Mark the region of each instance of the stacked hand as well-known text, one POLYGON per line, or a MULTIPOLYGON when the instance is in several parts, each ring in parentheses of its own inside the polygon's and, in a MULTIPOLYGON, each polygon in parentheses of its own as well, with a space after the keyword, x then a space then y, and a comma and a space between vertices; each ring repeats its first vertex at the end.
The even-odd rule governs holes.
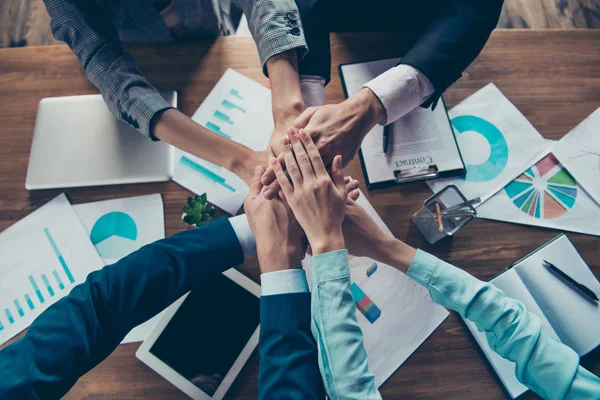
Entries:
MULTIPOLYGON (((335 155, 342 155, 343 166, 350 162, 358 151, 364 137, 372 127, 384 118, 385 110, 379 100, 369 88, 363 88, 342 103, 307 108, 291 125, 287 135, 297 130, 302 129, 312 137, 321 155, 326 166, 331 166, 335 155)), ((279 183, 275 179, 275 175, 272 166, 269 167, 260 181, 269 188, 265 192, 266 198, 274 198, 279 190, 279 183)), ((278 152, 278 146, 274 145, 273 150, 282 164, 283 160, 283 154, 278 152)))

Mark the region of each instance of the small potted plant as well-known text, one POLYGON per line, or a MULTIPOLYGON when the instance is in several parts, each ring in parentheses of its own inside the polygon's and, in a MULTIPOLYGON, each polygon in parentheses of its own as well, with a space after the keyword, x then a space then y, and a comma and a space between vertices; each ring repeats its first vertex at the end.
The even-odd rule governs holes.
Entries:
POLYGON ((214 216, 216 209, 211 204, 207 202, 207 196, 206 193, 192 197, 188 197, 187 203, 183 209, 183 214, 182 218, 184 222, 195 227, 199 227, 209 221, 214 216))

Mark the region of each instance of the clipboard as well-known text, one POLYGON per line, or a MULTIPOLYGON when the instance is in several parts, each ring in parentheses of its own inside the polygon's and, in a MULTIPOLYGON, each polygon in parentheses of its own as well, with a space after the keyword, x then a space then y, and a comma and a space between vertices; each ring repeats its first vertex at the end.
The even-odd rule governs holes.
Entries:
MULTIPOLYGON (((451 140, 456 149, 458 168, 446 169, 440 169, 436 163, 430 163, 424 162, 406 166, 393 171, 394 178, 387 180, 374 182, 370 179, 363 149, 364 140, 359 150, 359 158, 361 165, 367 188, 369 190, 385 188, 405 183, 423 181, 431 179, 450 177, 464 175, 466 172, 465 165, 457 143, 454 133, 451 140)), ((384 63, 388 68, 380 72, 382 72, 398 64, 400 58, 383 59, 348 63, 338 65, 338 69, 343 90, 346 100, 350 95, 344 73, 344 67, 350 66, 365 65, 372 63, 384 63)), ((446 106, 442 97, 440 97, 440 104, 436 105, 444 111, 445 119, 452 129, 446 106)), ((378 129, 377 126, 372 129, 378 129)))

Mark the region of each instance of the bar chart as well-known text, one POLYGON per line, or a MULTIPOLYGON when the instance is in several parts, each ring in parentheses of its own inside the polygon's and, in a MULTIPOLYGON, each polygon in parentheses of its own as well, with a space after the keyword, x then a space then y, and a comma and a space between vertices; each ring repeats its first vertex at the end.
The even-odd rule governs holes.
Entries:
MULTIPOLYGON (((267 147, 269 138, 273 130, 270 90, 257 82, 229 68, 192 117, 194 121, 220 136, 239 143, 257 151, 264 151, 267 147)), ((175 150, 173 180, 197 194, 206 193, 210 202, 229 213, 234 214, 239 210, 247 193, 248 185, 236 175, 226 169, 180 150, 175 150)))
MULTIPOLYGON (((52 298, 59 292, 65 290, 65 286, 57 268, 50 271, 53 281, 50 280, 47 273, 42 273, 36 276, 30 274, 27 278, 31 292, 26 292, 21 296, 12 300, 12 304, 4 309, 7 324, 11 325, 16 323, 16 317, 20 318, 24 318, 28 312, 32 312, 36 310, 36 306, 34 298, 39 305, 45 304, 48 298, 52 298), (22 304, 26 304, 27 308, 23 308, 22 304), (40 283, 43 285, 41 288, 40 283)), ((71 285, 75 282, 73 275, 66 262, 49 229, 50 228, 44 227, 43 232, 62 268, 62 273, 71 285)), ((0 319, 0 331, 4 330, 5 326, 0 319)))

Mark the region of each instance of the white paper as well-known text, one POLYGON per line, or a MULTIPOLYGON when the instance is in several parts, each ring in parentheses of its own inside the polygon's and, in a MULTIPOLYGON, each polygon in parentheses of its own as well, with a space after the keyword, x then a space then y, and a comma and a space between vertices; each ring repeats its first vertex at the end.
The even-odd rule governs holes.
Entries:
POLYGON ((29 326, 33 320, 51 305, 69 293, 73 287, 84 281, 89 273, 102 267, 103 263, 90 242, 84 228, 64 194, 62 194, 4 231, 0 235, 0 321, 2 328, 0 332, 0 345, 29 326), (14 321, 10 322, 8 316, 9 312, 14 321))
POLYGON ((530 168, 524 168, 516 179, 482 205, 477 208, 478 217, 514 223, 538 226, 582 233, 600 236, 600 207, 577 182, 568 170, 564 168, 552 154, 548 153, 538 162, 530 168))
MULTIPOLYGON (((393 123, 389 125, 390 133, 389 148, 387 154, 383 154, 383 127, 377 124, 366 136, 362 143, 361 148, 365 169, 370 183, 389 181, 395 178, 394 171, 436 165, 440 171, 445 171, 461 169, 463 165, 453 136, 444 105, 440 103, 434 110, 419 107, 393 123)), ((349 95, 361 89, 364 84, 396 65, 400 58, 394 58, 369 62, 346 65, 342 66, 344 81, 349 95)))
MULTIPOLYGON (((372 325, 357 308, 356 313, 357 319, 363 333, 370 371, 375 375, 375 383, 378 387, 382 385, 434 331, 450 314, 444 307, 438 305, 432 301, 427 290, 403 273, 390 266, 377 262, 378 267, 375 273, 367 278, 366 271, 375 261, 368 258, 361 257, 350 260, 351 278, 375 304, 382 311, 380 316, 372 325)), ((375 221, 380 228, 391 235, 390 231, 362 192, 357 201, 375 221)), ((302 262, 310 283, 310 258, 308 255, 302 262)))
POLYGON ((553 147, 552 152, 557 158, 569 171, 574 176, 578 182, 599 205, 600 203, 600 108, 599 108, 565 136, 553 147))
POLYGON ((551 142, 544 139, 521 113, 500 91, 494 84, 490 83, 454 107, 449 113, 458 143, 467 171, 465 177, 432 180, 426 182, 435 194, 450 184, 455 184, 467 198, 481 197, 483 202, 501 189, 519 174, 528 165, 538 160, 550 148, 551 142))
POLYGON ((576 281, 585 285, 600 297, 600 283, 569 240, 565 235, 533 254, 515 267, 517 272, 554 328, 561 340, 580 355, 586 354, 600 345, 600 308, 596 302, 590 301, 565 283, 562 279, 543 266, 543 261, 547 260, 576 281))
MULTIPOLYGON (((191 118, 204 127, 257 151, 263 151, 267 148, 269 139, 274 128, 271 107, 271 91, 257 82, 229 68, 191 118)), ((236 214, 242 205, 249 189, 244 181, 230 171, 175 148, 173 175, 173 180, 197 194, 207 193, 208 201, 231 214, 236 214)))
MULTIPOLYGON (((142 247, 165 237, 163 202, 160 194, 149 195, 117 199, 81 204, 73 206, 74 210, 86 229, 87 235, 106 265, 112 264, 142 247)), ((162 316, 162 312, 130 331, 121 343, 137 342, 145 340, 162 316)))

